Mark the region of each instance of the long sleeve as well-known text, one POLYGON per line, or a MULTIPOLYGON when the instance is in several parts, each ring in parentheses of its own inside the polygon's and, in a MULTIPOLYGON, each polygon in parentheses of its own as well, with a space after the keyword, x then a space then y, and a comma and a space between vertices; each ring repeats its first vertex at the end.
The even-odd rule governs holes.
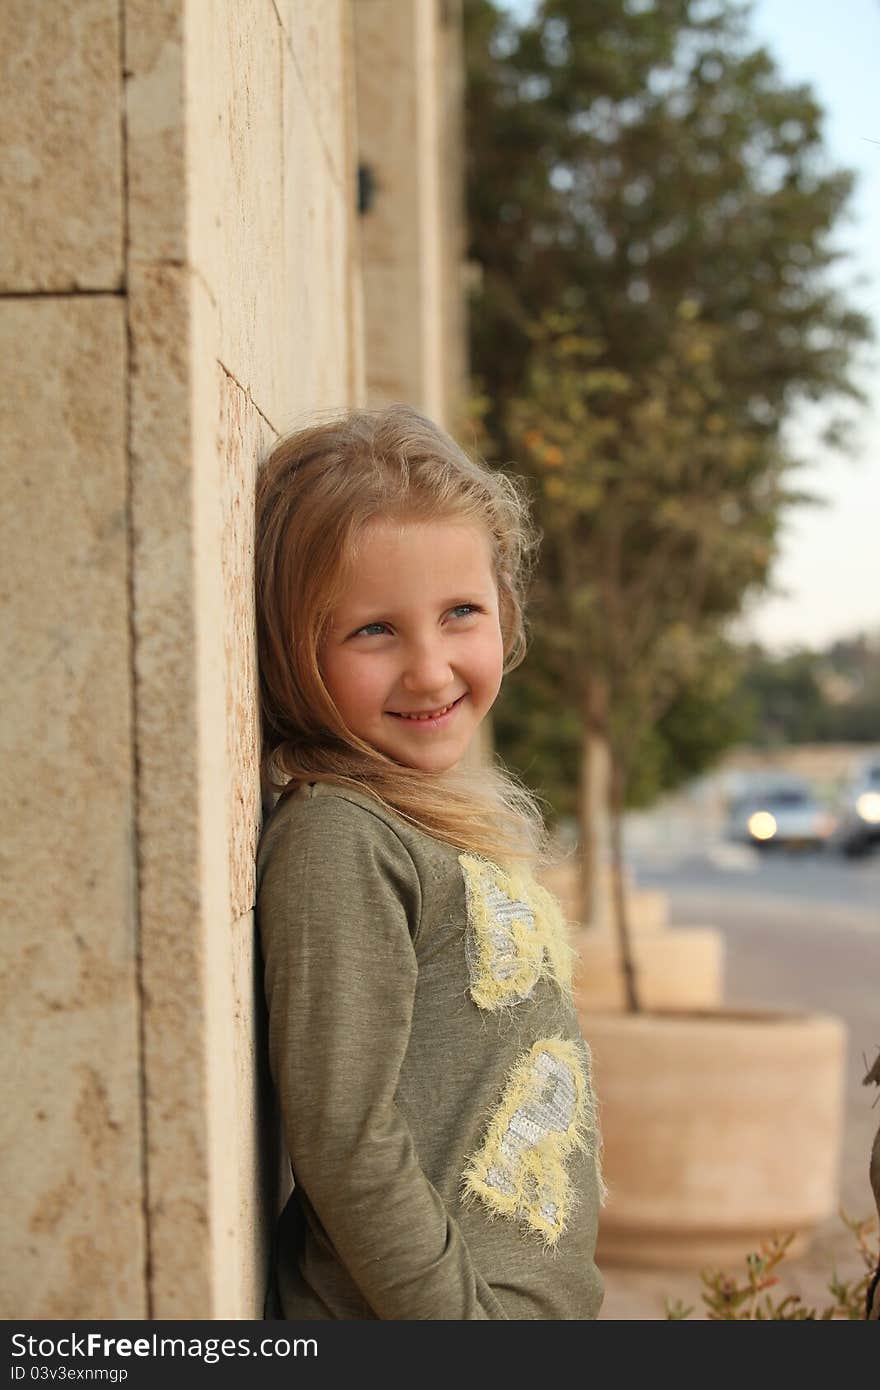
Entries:
POLYGON ((418 973, 415 949, 421 910, 421 883, 411 856, 392 828, 368 810, 337 796, 306 799, 279 826, 263 872, 258 904, 270 1021, 270 1060, 281 1103, 286 1139, 295 1175, 343 1265, 376 1315, 383 1319, 504 1319, 505 1310, 475 1267, 460 1228, 420 1166, 413 1135, 395 1100, 398 1083, 409 1040, 418 973))

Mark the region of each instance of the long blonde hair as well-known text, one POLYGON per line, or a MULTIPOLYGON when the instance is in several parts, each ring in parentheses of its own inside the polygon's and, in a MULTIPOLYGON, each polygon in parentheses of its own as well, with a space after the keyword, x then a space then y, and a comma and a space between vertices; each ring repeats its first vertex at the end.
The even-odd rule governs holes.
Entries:
POLYGON ((518 665, 526 651, 522 601, 536 542, 525 498, 510 478, 470 459, 447 434, 413 409, 400 405, 377 411, 356 410, 281 439, 258 474, 256 493, 256 604, 263 750, 260 769, 265 787, 284 796, 306 782, 324 781, 366 792, 411 823, 457 848, 500 861, 539 857, 544 845, 543 821, 535 799, 502 768, 432 774, 406 767, 361 740, 347 728, 321 677, 318 652, 334 606, 351 572, 358 537, 370 520, 468 520, 482 524, 491 540, 506 672, 518 665))

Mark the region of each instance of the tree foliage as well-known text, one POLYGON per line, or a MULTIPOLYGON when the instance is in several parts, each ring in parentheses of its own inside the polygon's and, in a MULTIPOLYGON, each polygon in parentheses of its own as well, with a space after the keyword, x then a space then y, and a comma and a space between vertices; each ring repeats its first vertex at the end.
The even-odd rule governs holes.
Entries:
POLYGON ((659 715, 692 677, 703 656, 703 639, 716 620, 735 612, 746 589, 764 579, 783 488, 783 463, 736 430, 727 414, 716 365, 720 333, 694 321, 687 304, 670 329, 664 352, 636 378, 597 364, 602 347, 573 332, 569 316, 547 316, 533 333, 534 349, 522 397, 510 401, 506 428, 535 482, 535 509, 545 540, 536 589, 535 628, 547 664, 578 709, 586 681, 600 676, 614 697, 607 728, 622 753, 629 734, 659 715))
MULTIPOLYGON (((661 792, 673 789, 704 771, 729 747, 750 737, 753 730, 753 708, 742 697, 741 680, 742 655, 721 636, 710 646, 690 681, 673 697, 667 710, 637 734, 626 791, 627 806, 649 806, 661 792)), ((583 724, 569 703, 559 697, 559 685, 541 665, 541 644, 531 650, 527 666, 508 676, 494 714, 496 737, 510 767, 545 796, 552 821, 575 821, 579 815, 577 783, 583 737, 583 724)))
POLYGON ((763 746, 817 742, 859 742, 874 743, 880 741, 880 639, 864 636, 838 641, 822 652, 803 649, 775 656, 752 644, 744 653, 737 697, 741 706, 749 711, 750 741, 763 746))
POLYGON ((822 112, 808 87, 786 85, 766 51, 749 43, 746 8, 730 0, 544 0, 525 24, 486 0, 465 4, 468 80, 468 192, 470 256, 482 269, 472 311, 472 366, 482 398, 483 451, 529 475, 545 540, 534 611, 533 690, 521 698, 541 730, 541 687, 551 688, 557 717, 543 731, 558 760, 569 729, 588 724, 589 687, 604 686, 604 730, 620 763, 634 767, 658 723, 710 671, 719 626, 767 576, 781 510, 794 498, 780 429, 798 397, 855 397, 850 364, 868 326, 830 278, 834 231, 852 184, 849 173, 829 167, 822 144, 822 112))
POLYGON ((483 397, 484 452, 503 462, 513 457, 531 475, 544 541, 534 624, 539 659, 531 668, 583 733, 577 767, 582 921, 592 920, 594 867, 605 850, 596 829, 599 800, 606 799, 615 917, 627 1006, 638 1009, 637 982, 626 917, 621 822, 627 783, 652 730, 706 671, 720 627, 768 573, 780 512, 792 498, 781 428, 798 397, 856 396, 849 364, 868 327, 834 285, 832 234, 852 183, 848 173, 827 168, 821 141, 822 112, 808 88, 785 85, 766 51, 748 44, 744 7, 732 0, 545 0, 520 24, 486 0, 465 4, 468 69, 468 198, 471 256, 483 271, 472 313, 472 363, 483 397))
POLYGON ((725 331, 719 342, 719 372, 731 416, 756 439, 774 437, 795 396, 853 392, 849 369, 853 345, 867 334, 867 321, 846 302, 826 273, 835 258, 832 235, 852 186, 851 174, 829 167, 822 143, 822 110, 808 87, 785 84, 767 51, 748 42, 747 7, 728 0, 543 0, 530 23, 522 25, 487 0, 469 0, 465 7, 468 72, 467 137, 470 255, 482 268, 482 285, 472 313, 472 362, 491 403, 488 428, 504 452, 506 403, 521 393, 532 355, 531 328, 548 312, 573 312, 581 334, 603 346, 599 364, 636 377, 664 354, 679 305, 690 302, 706 325, 725 331))

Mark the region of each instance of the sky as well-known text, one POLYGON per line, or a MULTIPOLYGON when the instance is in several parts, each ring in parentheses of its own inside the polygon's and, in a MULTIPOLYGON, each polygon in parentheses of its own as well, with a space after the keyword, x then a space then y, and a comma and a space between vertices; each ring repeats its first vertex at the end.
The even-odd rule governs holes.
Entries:
MULTIPOLYGON (((786 81, 809 84, 826 112, 825 143, 834 166, 852 168, 859 177, 846 226, 842 223, 836 240, 849 254, 837 272, 846 285, 863 280, 851 293, 856 305, 873 320, 878 345, 865 355, 858 378, 869 402, 858 414, 851 447, 844 457, 824 447, 818 439, 831 405, 802 410, 791 422, 790 441, 798 456, 810 461, 790 484, 824 500, 824 504, 791 509, 783 526, 771 590, 756 598, 736 626, 736 636, 757 640, 779 653, 800 646, 823 647, 833 640, 865 631, 880 634, 880 285, 880 0, 754 0, 750 27, 755 39, 769 48, 786 81)), ((531 12, 534 0, 508 0, 509 8, 520 14, 531 12)))

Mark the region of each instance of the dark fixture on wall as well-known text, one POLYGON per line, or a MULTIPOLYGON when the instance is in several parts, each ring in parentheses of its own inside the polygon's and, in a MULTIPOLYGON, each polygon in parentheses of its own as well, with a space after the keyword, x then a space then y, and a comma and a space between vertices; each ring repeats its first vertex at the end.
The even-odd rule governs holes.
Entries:
POLYGON ((357 171, 357 209, 360 216, 369 212, 373 204, 377 188, 375 176, 371 167, 365 163, 359 163, 357 171))

